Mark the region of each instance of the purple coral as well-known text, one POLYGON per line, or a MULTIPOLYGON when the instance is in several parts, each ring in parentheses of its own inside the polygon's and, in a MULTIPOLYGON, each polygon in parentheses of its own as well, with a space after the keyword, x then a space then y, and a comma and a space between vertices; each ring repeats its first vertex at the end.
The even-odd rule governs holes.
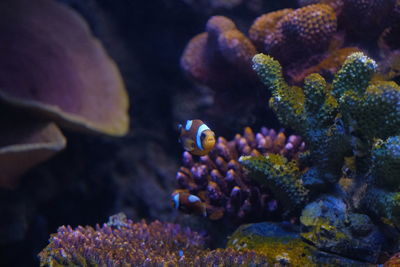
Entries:
POLYGON ((243 135, 237 134, 232 141, 228 141, 220 136, 214 149, 208 155, 201 157, 197 161, 187 152, 183 152, 183 165, 177 173, 176 177, 179 187, 172 195, 176 206, 184 211, 202 214, 213 220, 217 220, 227 217, 238 222, 263 219, 271 216, 273 212, 277 210, 278 204, 266 188, 262 187, 249 179, 247 174, 238 161, 240 156, 256 155, 266 155, 270 153, 280 154, 290 159, 297 158, 300 152, 305 151, 305 145, 299 136, 292 135, 287 138, 283 132, 278 133, 274 130, 263 127, 260 133, 254 134, 250 127, 246 127, 243 135), (183 201, 190 196, 197 201, 183 201), (200 203, 204 206, 205 212, 199 207, 200 203), (176 200, 181 200, 178 204, 176 200))
POLYGON ((155 264, 164 264, 164 266, 170 266, 167 264, 176 264, 182 256, 190 258, 195 256, 199 251, 203 250, 203 246, 204 240, 202 236, 188 228, 184 228, 178 225, 169 223, 164 223, 157 221, 147 224, 143 221, 136 223, 127 219, 122 213, 111 217, 110 222, 101 226, 97 225, 95 228, 88 226, 84 227, 80 226, 74 229, 69 226, 63 226, 59 227, 58 232, 50 237, 50 243, 39 255, 42 265, 46 265, 52 266, 56 265, 103 266, 152 266, 155 264))
POLYGON ((39 254, 41 265, 58 266, 244 266, 266 266, 266 258, 251 251, 237 251, 233 249, 218 249, 211 251, 204 248, 204 238, 197 233, 175 224, 156 221, 150 224, 143 222, 135 223, 127 219, 123 213, 109 217, 109 222, 95 228, 88 226, 84 227, 80 226, 74 229, 69 226, 63 226, 59 228, 57 233, 51 236, 49 245, 39 254))

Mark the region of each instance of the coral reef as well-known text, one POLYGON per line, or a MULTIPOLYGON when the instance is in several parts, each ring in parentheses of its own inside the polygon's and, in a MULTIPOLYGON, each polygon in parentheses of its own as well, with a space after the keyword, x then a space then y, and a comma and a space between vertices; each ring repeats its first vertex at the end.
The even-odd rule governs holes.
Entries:
POLYGON ((305 197, 313 198, 323 192, 335 193, 341 195, 337 201, 332 198, 321 198, 311 202, 303 211, 301 221, 304 227, 302 235, 320 249, 357 259, 373 263, 377 262, 385 236, 376 229, 368 215, 388 226, 394 225, 398 226, 400 222, 398 188, 399 161, 400 101, 400 87, 393 81, 371 80, 377 69, 377 63, 358 51, 350 55, 336 75, 331 85, 326 83, 323 77, 317 74, 311 74, 305 79, 303 88, 288 85, 284 80, 280 64, 270 56, 259 54, 253 58, 253 67, 272 94, 269 104, 285 127, 290 127, 302 136, 307 144, 309 151, 302 156, 302 160, 309 166, 304 172, 298 172, 291 162, 277 162, 276 157, 245 157, 241 163, 253 173, 249 176, 258 180, 262 179, 267 183, 273 182, 272 186, 295 204, 298 211, 308 201, 305 197))
POLYGON ((179 187, 171 196, 181 200, 178 206, 181 210, 205 215, 212 220, 227 218, 231 221, 239 222, 265 219, 269 218, 276 209, 281 207, 271 195, 271 191, 265 187, 251 181, 248 177, 242 166, 238 161, 241 156, 259 156, 274 153, 284 156, 289 159, 297 159, 298 155, 305 150, 305 146, 300 137, 293 135, 286 137, 282 131, 278 133, 272 129, 262 128, 260 133, 254 133, 248 126, 244 131, 243 135, 237 134, 232 141, 227 141, 224 137, 219 137, 216 145, 209 155, 200 157, 198 161, 187 152, 183 153, 183 165, 177 173, 176 177, 179 187), (199 201, 189 202, 184 200, 190 196, 197 197, 199 201))
MULTIPOLYGON (((385 1, 377 0, 370 1, 360 0, 317 0, 313 1, 298 1, 301 8, 295 9, 286 8, 264 14, 256 18, 249 30, 248 35, 256 50, 269 55, 278 60, 283 67, 283 71, 290 84, 301 84, 305 77, 313 72, 318 73, 330 81, 347 56, 356 51, 361 51, 369 55, 373 55, 375 59, 385 64, 386 58, 390 52, 396 51, 399 47, 400 42, 398 37, 400 32, 399 23, 400 6, 398 1, 392 0, 385 1)), ((224 87, 228 88, 230 84, 220 83, 218 87, 214 84, 205 81, 205 77, 220 81, 224 81, 224 74, 217 71, 212 74, 203 73, 202 79, 190 76, 196 81, 214 89, 224 87)), ((196 58, 204 60, 199 62, 205 62, 206 55, 213 55, 214 49, 201 49, 202 56, 196 58)), ((243 82, 247 82, 247 87, 253 87, 257 85, 252 81, 246 81, 244 72, 241 78, 243 82)), ((200 50, 196 51, 192 49, 193 54, 200 55, 200 50)), ((216 58, 215 62, 227 61, 216 58)), ((184 71, 187 72, 187 68, 183 66, 184 71)), ((198 66, 204 65, 197 62, 198 66)))
MULTIPOLYGON (((0 5, 1 14, 0 27, 2 33, 0 74, 0 98, 2 103, 12 108, 13 113, 28 112, 32 115, 31 119, 41 125, 43 120, 49 123, 55 122, 58 126, 84 132, 99 133, 117 136, 125 135, 128 130, 128 97, 118 69, 97 39, 92 36, 85 21, 72 10, 62 4, 48 0, 40 0, 35 2, 24 0, 2 1, 0 5)), ((61 134, 56 125, 52 125, 51 133, 46 135, 46 139, 33 148, 27 149, 25 143, 30 141, 21 140, 20 144, 12 144, 17 146, 13 153, 2 152, 1 165, 7 165, 9 170, 3 173, 0 183, 0 187, 11 187, 17 185, 17 177, 34 165, 44 160, 64 147, 65 143, 51 148, 49 144, 60 143, 61 134), (24 158, 24 163, 17 166, 13 165, 14 157, 24 158), (36 148, 38 157, 32 157, 32 152, 36 148)), ((25 131, 35 135, 40 132, 32 132, 32 123, 25 124, 20 120, 22 124, 18 127, 26 127, 25 131)), ((4 146, 3 151, 8 150, 4 146)))
POLYGON ((337 24, 335 12, 329 5, 317 4, 294 10, 285 9, 265 14, 256 19, 249 30, 249 40, 244 34, 237 30, 233 22, 225 17, 211 17, 207 24, 206 32, 196 36, 190 41, 181 57, 181 66, 185 73, 193 80, 216 89, 230 86, 239 80, 248 86, 253 84, 252 76, 248 72, 251 56, 256 53, 256 48, 277 58, 284 66, 293 65, 290 69, 311 67, 323 59, 337 29, 337 24), (233 76, 233 74, 240 74, 240 78, 233 76))
POLYGON ((39 255, 42 266, 169 266, 248 266, 266 266, 265 258, 253 252, 247 251, 238 251, 231 249, 219 249, 211 251, 204 248, 204 237, 193 231, 175 224, 163 223, 157 221, 147 224, 143 221, 139 223, 135 223, 127 219, 122 213, 110 217, 109 222, 101 226, 97 225, 95 229, 89 226, 85 227, 79 226, 73 230, 70 226, 63 226, 59 228, 57 233, 50 238, 50 243, 39 255))

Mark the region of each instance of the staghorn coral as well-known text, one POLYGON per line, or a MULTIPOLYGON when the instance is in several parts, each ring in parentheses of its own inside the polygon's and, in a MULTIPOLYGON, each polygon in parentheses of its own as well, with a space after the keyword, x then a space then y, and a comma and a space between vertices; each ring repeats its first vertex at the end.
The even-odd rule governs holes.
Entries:
POLYGON ((39 255, 41 262, 41 266, 218 266, 266 266, 265 258, 250 251, 238 251, 231 249, 218 249, 211 251, 204 248, 204 237, 193 231, 175 224, 163 223, 157 221, 147 224, 143 221, 138 224, 126 219, 125 215, 119 214, 110 217, 109 222, 95 228, 88 226, 84 227, 80 226, 74 229, 69 226, 63 226, 59 228, 57 233, 51 236, 50 243, 39 255))
MULTIPOLYGON (((26 0, 7 0, 0 3, 1 18, 0 23, 1 37, 0 52, 2 59, 0 63, 0 101, 10 109, 10 117, 23 112, 30 112, 29 121, 20 119, 13 120, 7 119, 5 129, 12 126, 18 129, 13 140, 4 141, 1 150, 0 165, 7 169, 1 174, 0 187, 12 188, 18 184, 18 177, 35 165, 43 161, 65 147, 65 140, 57 126, 83 132, 121 136, 127 133, 129 121, 128 114, 128 97, 118 69, 97 39, 92 36, 86 23, 77 13, 57 1, 45 0, 32 1, 26 0)), ((9 135, 8 131, 4 129, 4 135, 9 135)))
MULTIPOLYGON (((400 88, 395 82, 389 81, 371 80, 377 69, 377 64, 361 52, 350 54, 330 85, 319 74, 311 74, 305 79, 303 88, 288 85, 284 80, 280 64, 270 56, 259 54, 253 58, 253 67, 263 82, 271 92, 270 106, 276 113, 279 119, 286 127, 290 127, 302 136, 308 145, 309 151, 303 158, 310 167, 302 173, 293 172, 291 180, 300 179, 299 184, 310 190, 309 196, 318 195, 322 191, 339 193, 341 199, 349 206, 349 212, 337 207, 339 213, 351 213, 357 209, 389 225, 393 224, 398 226, 400 222, 399 188, 398 177, 400 163, 399 159, 400 109, 400 88), (341 181, 346 169, 350 170, 350 176, 345 179, 353 180, 351 186, 343 187, 341 181)), ((306 239, 325 250, 374 263, 378 260, 379 253, 373 252, 379 251, 384 238, 380 232, 371 236, 362 236, 365 231, 361 229, 365 224, 354 221, 355 230, 349 231, 345 229, 347 219, 334 216, 334 220, 329 219, 329 214, 314 215, 323 219, 326 224, 324 229, 318 228, 320 223, 311 223, 313 215, 303 211, 303 224, 319 235, 324 236, 327 228, 336 229, 334 233, 341 233, 341 241, 336 239, 335 235, 327 235, 329 245, 318 243, 322 240, 311 235, 306 239), (376 244, 375 248, 369 248, 370 253, 353 255, 354 246, 333 245, 336 241, 351 245, 352 235, 361 236, 366 244, 376 244), (365 241, 371 237, 373 241, 365 241)), ((253 172, 252 176, 259 180, 260 170, 266 174, 261 179, 270 180, 272 160, 268 158, 246 157, 243 164, 253 172)), ((293 186, 283 188, 288 198, 293 197, 293 186)), ((328 199, 319 200, 325 210, 330 204, 328 199)), ((295 194, 304 192, 302 188, 298 187, 295 194)), ((278 170, 289 168, 290 162, 286 165, 278 170)), ((318 205, 316 200, 308 205, 318 205)), ((366 216, 353 214, 355 217, 366 216)), ((280 173, 271 179, 279 177, 280 173)), ((296 200, 302 200, 297 195, 296 200)), ((309 209, 315 212, 315 208, 309 209)), ((360 248, 363 252, 366 248, 360 248)))
POLYGON ((243 135, 237 134, 233 140, 228 141, 220 136, 216 145, 209 155, 201 157, 198 162, 186 151, 183 155, 183 165, 177 173, 176 177, 179 187, 172 195, 182 199, 191 195, 198 197, 201 202, 197 201, 195 206, 191 203, 181 201, 179 207, 182 211, 198 213, 204 216, 204 207, 206 216, 213 220, 225 218, 238 222, 261 219, 270 217, 272 212, 280 205, 271 195, 269 190, 249 180, 246 173, 237 160, 242 156, 258 156, 276 153, 291 159, 297 159, 300 152, 304 151, 305 147, 300 137, 292 135, 287 138, 283 132, 278 133, 271 129, 262 128, 260 133, 254 134, 250 127, 245 127, 243 135))
MULTIPOLYGON (((232 77, 238 76, 234 74, 239 74, 252 77, 251 66, 251 58, 257 51, 249 39, 237 29, 232 20, 222 16, 213 16, 208 21, 206 27, 206 32, 198 35, 191 39, 183 52, 180 63, 182 68, 188 77, 200 83, 216 88, 230 84, 234 84, 232 77)), ((246 80, 246 77, 240 77, 242 78, 246 80)))

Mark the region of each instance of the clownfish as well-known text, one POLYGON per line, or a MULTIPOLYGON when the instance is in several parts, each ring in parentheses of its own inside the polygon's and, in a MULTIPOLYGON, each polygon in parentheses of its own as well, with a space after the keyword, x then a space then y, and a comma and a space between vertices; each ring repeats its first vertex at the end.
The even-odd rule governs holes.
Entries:
POLYGON ((205 217, 207 216, 206 205, 199 197, 186 192, 180 190, 176 190, 172 195, 172 200, 174 208, 182 211, 188 213, 193 213, 201 215, 205 217))
POLYGON ((182 144, 184 149, 194 155, 203 156, 209 153, 215 145, 216 141, 214 132, 205 124, 201 120, 195 119, 197 120, 187 120, 184 126, 181 124, 177 125, 180 131, 180 136, 179 140, 182 144))

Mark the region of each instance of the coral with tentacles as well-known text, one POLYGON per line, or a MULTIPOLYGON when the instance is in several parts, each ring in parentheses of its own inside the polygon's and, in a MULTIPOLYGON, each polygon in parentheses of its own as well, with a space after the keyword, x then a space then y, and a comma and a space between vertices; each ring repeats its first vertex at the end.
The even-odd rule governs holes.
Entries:
POLYGON ((185 151, 183 155, 183 165, 179 170, 176 177, 180 188, 171 195, 179 202, 174 204, 183 211, 199 213, 213 220, 227 218, 231 221, 238 222, 257 220, 269 218, 276 209, 281 207, 281 203, 276 201, 267 188, 249 180, 246 173, 238 161, 241 156, 261 156, 275 153, 291 160, 297 159, 299 154, 306 149, 300 137, 292 135, 287 138, 283 132, 278 133, 272 129, 262 128, 260 133, 255 134, 248 126, 244 131, 243 135, 237 134, 233 140, 228 141, 220 136, 216 145, 209 155, 200 157, 198 161, 185 151), (199 201, 183 201, 191 196, 197 197, 199 201))

